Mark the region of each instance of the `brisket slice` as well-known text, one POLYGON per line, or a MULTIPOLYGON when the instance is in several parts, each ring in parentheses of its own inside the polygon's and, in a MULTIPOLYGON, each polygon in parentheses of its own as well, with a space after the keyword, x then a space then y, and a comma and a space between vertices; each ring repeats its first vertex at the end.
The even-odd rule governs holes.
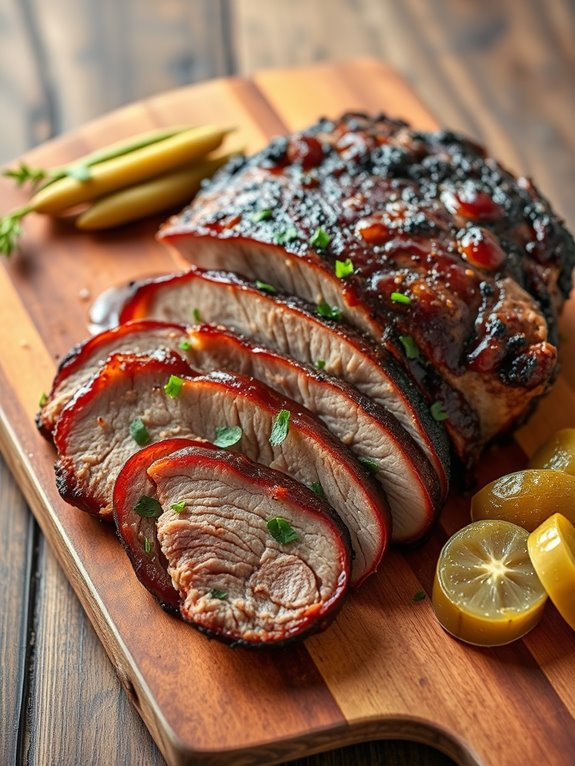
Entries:
POLYGON ((120 470, 113 488, 113 514, 119 538, 131 562, 137 578, 167 611, 179 613, 179 597, 167 572, 167 563, 157 539, 156 523, 161 511, 156 494, 156 486, 148 477, 147 470, 153 462, 183 448, 200 446, 217 450, 210 443, 187 439, 173 438, 151 444, 141 449, 129 458, 120 470))
POLYGON ((280 393, 302 404, 322 421, 371 471, 382 486, 389 502, 393 522, 392 539, 396 542, 410 542, 422 536, 429 528, 439 509, 442 500, 439 481, 426 456, 393 415, 350 385, 326 373, 297 362, 266 347, 260 346, 229 331, 209 325, 190 327, 187 357, 191 365, 199 371, 225 370, 255 377, 280 393))
POLYGON ((219 427, 240 429, 236 449, 256 461, 290 475, 308 486, 321 482, 325 497, 349 528, 355 553, 353 577, 357 584, 375 570, 389 542, 390 522, 388 506, 382 491, 367 472, 326 428, 304 408, 251 378, 221 373, 190 379, 184 376, 195 374, 182 359, 167 354, 161 359, 117 354, 112 356, 101 370, 62 411, 54 435, 58 456, 56 468, 58 488, 65 500, 85 510, 108 519, 111 515, 113 485, 125 461, 143 445, 135 442, 132 425, 138 421, 145 429, 145 440, 152 442, 178 436, 214 440, 219 427), (287 435, 273 447, 270 441, 275 419, 283 409, 290 413, 287 435), (171 375, 181 378, 177 396, 169 396, 164 387, 171 375))
MULTIPOLYGON (((358 114, 347 114, 336 120, 323 120, 301 133, 273 140, 267 148, 247 160, 231 162, 196 198, 191 206, 162 226, 159 236, 195 264, 205 268, 225 268, 273 284, 279 291, 340 307, 346 319, 397 355, 399 338, 409 338, 420 356, 412 371, 451 417, 445 423, 462 459, 471 464, 482 446, 524 414, 531 400, 545 391, 556 373, 557 314, 571 287, 575 252, 574 240, 536 188, 525 178, 516 179, 475 144, 451 132, 424 133, 411 130, 404 122, 358 114), (476 433, 462 436, 450 409, 458 398, 476 415, 476 433), (349 258, 354 271, 340 279, 335 275, 336 261, 343 263, 349 258)), ((398 354, 407 369, 413 365, 398 354)))
POLYGON ((127 354, 113 354, 95 376, 63 407, 54 432, 54 442, 59 456, 55 466, 57 487, 64 500, 82 510, 106 520, 112 521, 112 496, 114 483, 120 470, 128 458, 146 444, 174 437, 194 438, 194 434, 185 422, 175 417, 168 397, 164 391, 164 386, 172 375, 177 377, 194 374, 188 364, 173 352, 158 352, 144 357, 127 354))
POLYGON ((138 322, 130 322, 101 333, 74 347, 60 362, 52 387, 36 418, 37 426, 44 437, 50 440, 58 418, 63 408, 82 386, 100 369, 111 354, 118 353, 128 353, 143 355, 162 349, 171 350, 184 357, 186 356, 180 345, 187 339, 186 329, 180 325, 171 324, 146 320, 138 322))
POLYGON ((157 534, 171 580, 179 593, 181 616, 201 631, 224 641, 249 646, 278 645, 325 628, 334 617, 342 603, 350 581, 350 550, 347 533, 326 502, 305 487, 283 474, 252 462, 244 456, 220 450, 189 448, 155 461, 147 471, 154 483, 163 512, 157 520, 157 534))
POLYGON ((139 356, 149 351, 170 347, 199 372, 205 373, 217 370, 236 372, 254 377, 309 409, 372 471, 386 493, 393 519, 393 541, 398 542, 411 542, 422 536, 428 529, 440 508, 442 496, 438 478, 426 456, 393 415, 357 390, 339 379, 252 342, 227 330, 209 325, 197 326, 188 330, 182 326, 140 319, 103 332, 76 348, 61 367, 51 392, 38 417, 44 429, 51 428, 61 410, 80 386, 89 381, 111 354, 131 352, 139 356))
MULTIPOLYGON (((171 322, 203 321, 228 327, 302 363, 315 367, 320 363, 326 373, 341 378, 390 412, 421 447, 436 472, 445 496, 449 483, 449 455, 445 433, 441 425, 432 418, 429 408, 415 385, 385 349, 376 350, 358 333, 341 323, 320 318, 311 307, 298 299, 282 297, 265 291, 234 274, 193 269, 185 273, 141 281, 134 284, 132 296, 128 299, 119 316, 121 322, 150 318, 171 322)), ((467 410, 459 407, 455 409, 462 434, 472 433, 475 422, 472 417, 466 421, 467 410)))

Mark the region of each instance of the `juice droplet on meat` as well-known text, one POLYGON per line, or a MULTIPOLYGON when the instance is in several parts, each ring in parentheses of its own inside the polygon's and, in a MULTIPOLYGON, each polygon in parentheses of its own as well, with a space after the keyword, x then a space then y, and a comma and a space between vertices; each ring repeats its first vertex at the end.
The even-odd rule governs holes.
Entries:
POLYGON ((318 166, 322 163, 324 156, 323 148, 320 143, 316 138, 307 136, 295 136, 290 140, 287 151, 288 160, 292 164, 299 163, 305 171, 318 166))
POLYGON ((489 230, 479 227, 474 226, 467 229, 459 235, 457 240, 458 250, 468 263, 479 268, 494 271, 500 269, 503 265, 506 259, 506 254, 501 247, 497 239, 489 230))
POLYGON ((456 191, 450 190, 445 190, 442 194, 442 200, 450 212, 454 215, 472 220, 485 221, 491 221, 499 219, 503 216, 503 210, 487 193, 478 189, 472 185, 466 185, 456 191))

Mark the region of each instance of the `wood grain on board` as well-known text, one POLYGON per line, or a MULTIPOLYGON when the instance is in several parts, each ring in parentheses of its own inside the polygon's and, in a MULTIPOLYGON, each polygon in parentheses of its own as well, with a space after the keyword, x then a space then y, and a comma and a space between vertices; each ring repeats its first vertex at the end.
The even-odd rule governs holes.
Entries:
MULTIPOLYGON (((353 595, 333 627, 301 646, 270 652, 235 651, 207 639, 162 612, 137 582, 111 530, 60 501, 53 482, 53 450, 34 432, 33 417, 40 392, 48 387, 58 357, 86 335, 86 294, 94 296, 111 285, 174 268, 173 256, 153 241, 157 220, 96 236, 76 233, 70 222, 30 218, 21 254, 0 272, 0 342, 3 348, 0 370, 2 397, 1 439, 5 456, 114 664, 121 683, 170 763, 186 763, 193 755, 205 763, 272 763, 370 738, 399 737, 429 743, 464 764, 558 763, 575 745, 574 711, 575 647, 572 634, 550 608, 541 624, 528 638, 509 647, 486 651, 463 646, 449 638, 434 621, 429 600, 413 602, 413 594, 422 589, 429 595, 436 558, 445 537, 467 520, 467 499, 454 497, 429 540, 415 552, 390 554, 380 572, 353 595)), ((129 107, 33 151, 28 159, 43 165, 59 164, 113 139, 169 122, 217 121, 234 123, 250 152, 280 130, 313 121, 318 113, 379 105, 423 128, 433 127, 433 119, 396 74, 376 61, 368 59, 304 70, 264 73, 251 80, 220 80, 177 91, 129 107)), ((495 452, 482 465, 483 480, 520 465, 533 440, 547 434, 555 423, 538 415, 521 431, 517 444, 495 452)), ((563 377, 548 400, 564 425, 573 425, 573 386, 563 377)), ((49 666, 37 668, 37 697, 50 693, 49 666)), ((24 198, 4 181, 1 189, 8 202, 16 205, 24 198)), ((59 623, 40 617, 43 637, 59 623)), ((116 687, 109 694, 118 703, 116 687)))

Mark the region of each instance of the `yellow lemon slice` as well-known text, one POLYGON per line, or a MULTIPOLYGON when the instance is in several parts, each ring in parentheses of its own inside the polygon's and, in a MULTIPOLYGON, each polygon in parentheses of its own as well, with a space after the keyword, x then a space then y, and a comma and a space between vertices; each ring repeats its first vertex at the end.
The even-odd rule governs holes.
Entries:
POLYGON ((486 485, 473 496, 471 502, 471 517, 474 521, 481 519, 500 519, 509 521, 532 531, 553 513, 561 512, 575 523, 575 476, 555 470, 543 469, 529 469, 508 474, 486 485))
POLYGON ((529 468, 546 468, 565 472, 575 476, 575 428, 566 428, 558 431, 549 438, 534 454, 529 463, 529 468))
POLYGON ((434 611, 442 627, 457 638, 469 643, 482 646, 494 646, 506 644, 523 636, 539 621, 546 601, 547 595, 536 574, 527 550, 528 531, 514 524, 499 520, 481 520, 469 524, 450 538, 441 551, 437 565, 432 597, 434 611))
POLYGON ((539 578, 552 601, 562 616, 571 628, 575 629, 575 527, 563 515, 556 513, 545 521, 534 531, 529 535, 528 544, 528 549, 531 560, 539 578))

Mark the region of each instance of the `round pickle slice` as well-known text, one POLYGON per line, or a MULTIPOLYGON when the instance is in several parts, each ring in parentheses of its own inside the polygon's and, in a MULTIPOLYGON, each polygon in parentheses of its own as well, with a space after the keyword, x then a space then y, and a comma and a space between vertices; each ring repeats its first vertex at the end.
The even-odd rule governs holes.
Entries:
POLYGON ((575 428, 566 428, 558 431, 551 436, 534 454, 529 463, 529 468, 545 468, 564 472, 575 476, 575 428))
POLYGON ((571 522, 561 514, 556 513, 545 521, 534 531, 528 537, 528 549, 531 560, 539 578, 555 606, 570 627, 575 629, 575 528, 571 522))
POLYGON ((523 636, 536 625, 542 614, 547 595, 537 576, 529 558, 527 547, 528 531, 514 524, 499 520, 480 520, 467 525, 449 539, 440 553, 434 582, 432 600, 435 613, 442 627, 456 638, 471 644, 482 646, 496 646, 509 643, 523 636))
POLYGON ((512 522, 528 530, 532 531, 547 518, 556 512, 561 512, 575 523, 575 476, 555 470, 545 469, 528 469, 505 475, 486 485, 473 496, 471 502, 471 517, 473 521, 484 519, 499 519, 512 522))

